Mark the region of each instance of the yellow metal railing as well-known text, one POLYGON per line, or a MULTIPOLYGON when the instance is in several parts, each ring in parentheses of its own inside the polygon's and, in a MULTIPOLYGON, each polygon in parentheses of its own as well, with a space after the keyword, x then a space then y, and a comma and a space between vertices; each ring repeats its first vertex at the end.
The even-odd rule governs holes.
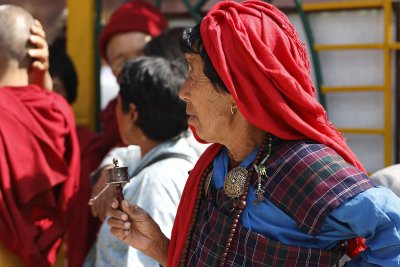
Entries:
POLYGON ((391 80, 391 48, 389 44, 392 42, 392 26, 391 22, 392 16, 392 4, 390 0, 383 0, 384 16, 384 41, 385 47, 383 48, 384 58, 384 88, 385 86, 384 95, 384 134, 384 150, 385 155, 384 162, 386 166, 391 165, 392 163, 392 129, 391 112, 392 108, 391 97, 391 89, 392 85, 391 80))
POLYGON ((387 42, 389 43, 371 43, 343 44, 316 44, 313 46, 316 51, 331 50, 358 50, 365 49, 363 50, 374 49, 382 49, 389 48, 395 50, 400 50, 400 43, 396 42, 395 43, 391 42, 387 42))
POLYGON ((354 9, 373 8, 378 8, 382 7, 382 0, 363 0, 359 1, 334 2, 316 3, 304 3, 302 7, 304 11, 309 12, 325 11, 342 10, 354 9))
POLYGON ((380 85, 371 85, 369 86, 323 86, 321 87, 321 91, 324 93, 336 93, 362 91, 362 92, 369 91, 383 91, 385 90, 384 86, 380 85))
POLYGON ((381 91, 384 96, 384 124, 383 128, 343 128, 338 131, 349 134, 364 134, 383 135, 384 141, 384 165, 392 165, 392 120, 391 111, 392 107, 391 98, 391 90, 392 86, 391 77, 391 50, 400 50, 400 43, 392 41, 392 27, 391 23, 392 15, 392 2, 389 0, 364 0, 362 1, 348 1, 336 2, 314 3, 305 3, 301 5, 302 9, 307 12, 329 11, 355 9, 379 8, 383 9, 384 23, 384 39, 382 43, 368 43, 346 44, 314 44, 312 48, 315 51, 350 50, 370 50, 368 49, 382 50, 384 63, 384 82, 382 85, 354 86, 321 86, 321 93, 363 92, 372 91, 381 91))
POLYGON ((350 134, 368 134, 379 135, 384 134, 384 129, 380 128, 338 128, 339 131, 343 133, 350 134))

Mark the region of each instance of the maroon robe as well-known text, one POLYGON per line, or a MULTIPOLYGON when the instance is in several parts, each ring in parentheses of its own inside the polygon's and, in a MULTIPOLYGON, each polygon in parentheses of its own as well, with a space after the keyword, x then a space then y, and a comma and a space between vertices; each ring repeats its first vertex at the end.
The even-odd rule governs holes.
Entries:
MULTIPOLYGON (((71 230, 71 226, 78 224, 83 207, 88 203, 77 203, 79 190, 82 186, 79 177, 80 164, 78 140, 76 134, 74 116, 69 104, 60 96, 54 93, 47 92, 34 85, 22 87, 0 87, 0 172, 1 176, 0 193, 0 240, 8 249, 22 257, 24 263, 28 266, 42 267, 52 265, 55 261, 63 236, 71 230)), ((79 236, 72 232, 68 235, 67 248, 72 248, 78 241, 79 236)))

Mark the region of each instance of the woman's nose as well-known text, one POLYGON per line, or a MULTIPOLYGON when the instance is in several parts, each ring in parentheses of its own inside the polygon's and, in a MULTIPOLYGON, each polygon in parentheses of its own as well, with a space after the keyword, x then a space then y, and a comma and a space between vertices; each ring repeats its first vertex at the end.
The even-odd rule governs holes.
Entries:
POLYGON ((179 91, 179 96, 183 101, 188 102, 190 101, 190 97, 189 90, 190 92, 189 85, 189 77, 188 80, 187 78, 181 87, 179 91))

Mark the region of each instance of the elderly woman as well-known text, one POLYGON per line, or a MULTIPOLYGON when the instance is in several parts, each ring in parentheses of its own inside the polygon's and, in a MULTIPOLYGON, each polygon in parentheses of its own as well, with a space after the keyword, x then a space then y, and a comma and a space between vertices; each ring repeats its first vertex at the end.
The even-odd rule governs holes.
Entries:
POLYGON ((346 266, 400 266, 400 199, 387 189, 375 186, 367 177, 362 166, 338 132, 327 119, 324 109, 317 101, 310 77, 309 64, 304 47, 286 16, 271 5, 260 1, 247 1, 240 4, 232 1, 222 1, 212 8, 199 25, 186 31, 181 41, 189 65, 190 73, 180 92, 180 96, 186 103, 190 126, 200 139, 213 143, 203 154, 190 174, 178 209, 171 240, 165 237, 145 210, 135 204, 122 203, 122 211, 117 210, 118 202, 114 200, 109 211, 112 217, 108 220, 112 234, 156 260, 162 265, 177 266, 334 266, 346 251, 353 256, 346 266))

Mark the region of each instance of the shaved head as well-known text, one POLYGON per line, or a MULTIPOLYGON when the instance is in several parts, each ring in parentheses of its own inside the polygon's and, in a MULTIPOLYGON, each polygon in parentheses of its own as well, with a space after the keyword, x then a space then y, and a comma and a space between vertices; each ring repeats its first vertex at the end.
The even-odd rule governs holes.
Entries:
POLYGON ((29 44, 30 29, 34 22, 32 15, 24 9, 18 6, 12 5, 0 5, 0 58, 4 60, 15 60, 20 63, 29 64, 27 55, 29 44))

